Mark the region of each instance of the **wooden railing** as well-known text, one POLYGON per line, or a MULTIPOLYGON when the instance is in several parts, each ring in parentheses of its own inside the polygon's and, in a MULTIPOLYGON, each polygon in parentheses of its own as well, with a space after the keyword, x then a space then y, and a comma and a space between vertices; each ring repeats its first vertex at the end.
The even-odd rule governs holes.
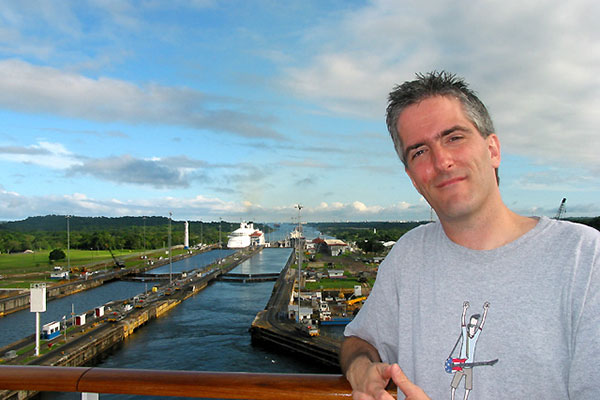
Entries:
POLYGON ((346 399, 351 398, 351 389, 345 378, 341 375, 313 374, 287 374, 243 373, 152 370, 37 366, 0 366, 0 390, 13 390, 125 394, 217 398, 225 399, 294 400, 346 399))

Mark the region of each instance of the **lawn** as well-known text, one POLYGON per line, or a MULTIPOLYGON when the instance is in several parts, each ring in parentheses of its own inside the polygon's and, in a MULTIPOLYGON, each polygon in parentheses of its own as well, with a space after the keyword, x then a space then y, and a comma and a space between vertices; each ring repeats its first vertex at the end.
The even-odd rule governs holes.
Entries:
MULTIPOLYGON (((11 274, 23 274, 45 272, 51 271, 54 266, 67 267, 68 262, 66 258, 51 264, 48 257, 50 252, 49 250, 43 250, 28 254, 23 253, 9 254, 0 254, 0 274, 10 275, 11 274)), ((108 251, 86 250, 70 250, 69 255, 71 266, 83 265, 102 261, 106 262, 110 262, 112 258, 108 251)), ((138 251, 128 250, 118 251, 114 251, 116 257, 128 256, 133 254, 138 251)))
MULTIPOLYGON (((70 258, 69 262, 65 259, 52 263, 48 260, 49 250, 30 253, 0 254, 0 288, 29 288, 31 282, 49 281, 49 275, 57 265, 67 271, 67 265, 74 267, 85 266, 89 271, 113 266, 114 262, 108 250, 70 250, 69 254, 70 258)), ((144 250, 113 250, 114 256, 125 262, 128 267, 137 266, 146 262, 138 257, 144 250)), ((152 258, 168 257, 165 250, 147 250, 145 254, 152 258)), ((172 251, 173 256, 181 254, 188 250, 178 249, 172 251)))

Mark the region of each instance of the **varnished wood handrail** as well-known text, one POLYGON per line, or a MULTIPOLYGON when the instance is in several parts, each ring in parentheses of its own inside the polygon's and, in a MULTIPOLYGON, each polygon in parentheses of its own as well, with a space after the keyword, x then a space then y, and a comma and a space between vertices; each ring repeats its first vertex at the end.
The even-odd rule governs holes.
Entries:
POLYGON ((68 367, 32 366, 0 366, 0 389, 39 391, 78 392, 148 395, 238 399, 276 400, 287 399, 294 400, 347 399, 351 397, 351 387, 342 375, 316 374, 283 374, 183 371, 68 367))

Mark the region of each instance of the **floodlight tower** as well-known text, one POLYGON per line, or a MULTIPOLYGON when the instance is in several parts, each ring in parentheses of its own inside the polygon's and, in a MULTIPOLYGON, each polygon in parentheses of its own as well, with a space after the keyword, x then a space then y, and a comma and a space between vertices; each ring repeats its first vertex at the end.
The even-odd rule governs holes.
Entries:
POLYGON ((143 255, 145 258, 146 246, 146 216, 143 216, 143 255))
POLYGON ((294 207, 298 209, 298 234, 296 243, 297 249, 298 276, 298 303, 297 322, 301 321, 300 320, 300 301, 301 279, 302 255, 303 250, 302 247, 301 234, 302 230, 301 223, 301 210, 304 206, 298 204, 294 207))
POLYGON ((69 272, 70 270, 70 226, 69 221, 71 217, 71 215, 67 215, 66 217, 67 225, 67 268, 69 272))
POLYGON ((172 251, 171 232, 172 212, 169 212, 169 228, 168 237, 169 257, 169 263, 170 267, 169 271, 169 283, 172 283, 172 251))

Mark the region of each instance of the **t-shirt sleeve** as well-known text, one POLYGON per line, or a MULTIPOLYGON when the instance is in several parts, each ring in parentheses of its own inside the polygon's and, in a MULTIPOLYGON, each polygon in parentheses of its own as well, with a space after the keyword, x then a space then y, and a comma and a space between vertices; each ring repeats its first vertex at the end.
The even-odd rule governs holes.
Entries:
POLYGON ((600 370, 597 366, 600 356, 600 236, 596 236, 593 246, 585 250, 585 254, 575 255, 580 259, 587 259, 584 264, 578 263, 576 274, 572 305, 572 357, 569 375, 569 392, 570 398, 579 399, 600 399, 600 370))
POLYGON ((390 363, 397 362, 398 354, 398 296, 396 291, 393 250, 380 266, 374 286, 368 298, 359 312, 353 320, 346 328, 344 334, 346 336, 356 336, 368 342, 377 349, 383 362, 390 363))

